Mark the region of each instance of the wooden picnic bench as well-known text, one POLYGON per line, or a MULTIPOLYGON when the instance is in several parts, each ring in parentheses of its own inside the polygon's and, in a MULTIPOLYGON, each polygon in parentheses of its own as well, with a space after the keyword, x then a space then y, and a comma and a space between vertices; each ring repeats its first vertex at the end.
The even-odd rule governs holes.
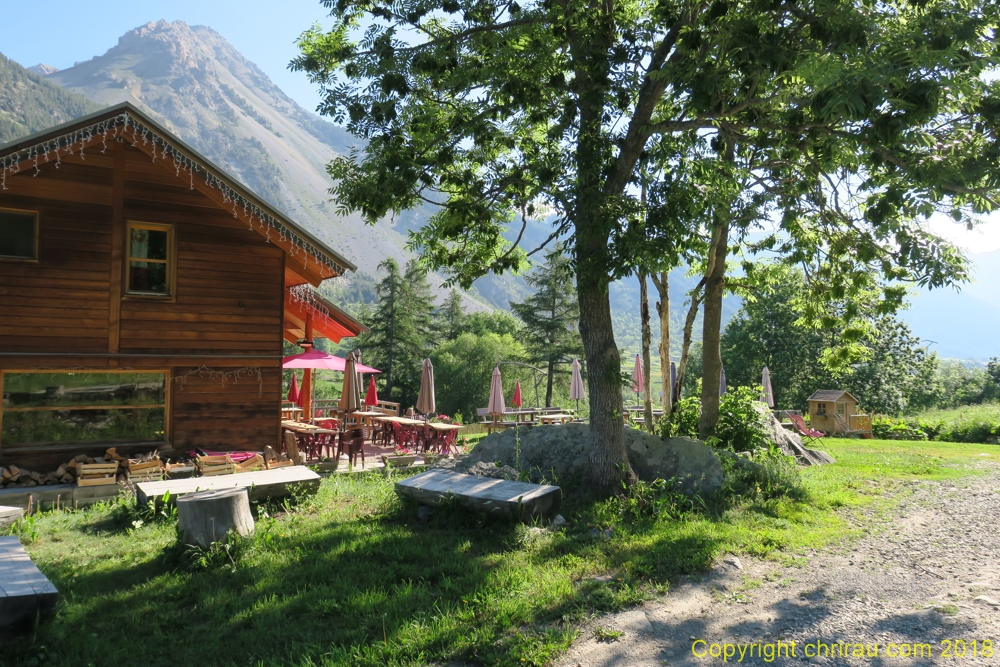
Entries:
POLYGON ((53 611, 58 598, 58 590, 37 568, 26 553, 17 536, 0 536, 0 638, 31 628, 39 614, 46 615, 53 611))
POLYGON ((318 490, 321 478, 317 473, 303 466, 293 466, 276 469, 243 473, 235 475, 224 475, 153 482, 141 482, 135 485, 137 505, 145 505, 152 500, 158 506, 162 501, 164 495, 168 493, 171 498, 190 493, 217 489, 244 488, 248 490, 250 500, 287 496, 297 489, 313 492, 318 490))

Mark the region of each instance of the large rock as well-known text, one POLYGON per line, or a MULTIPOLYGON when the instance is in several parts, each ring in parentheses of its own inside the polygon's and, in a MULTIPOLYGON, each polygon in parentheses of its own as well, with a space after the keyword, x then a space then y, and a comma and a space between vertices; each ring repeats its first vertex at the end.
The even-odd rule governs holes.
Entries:
POLYGON ((827 452, 806 448, 803 444, 799 434, 784 428, 779 421, 762 401, 756 408, 761 412, 767 432, 767 439, 779 447, 784 454, 795 457, 801 465, 817 465, 836 462, 827 452))
MULTIPOLYGON (((580 475, 586 470, 590 443, 590 429, 588 424, 571 423, 566 425, 511 429, 490 435, 475 446, 465 461, 465 466, 473 466, 478 463, 497 463, 527 471, 532 479, 544 477, 551 481, 555 478, 580 475)), ((625 428, 627 454, 633 469, 641 480, 674 479, 683 492, 710 494, 721 488, 723 481, 722 467, 716 454, 700 441, 687 438, 662 439, 657 436, 632 429, 625 428)))

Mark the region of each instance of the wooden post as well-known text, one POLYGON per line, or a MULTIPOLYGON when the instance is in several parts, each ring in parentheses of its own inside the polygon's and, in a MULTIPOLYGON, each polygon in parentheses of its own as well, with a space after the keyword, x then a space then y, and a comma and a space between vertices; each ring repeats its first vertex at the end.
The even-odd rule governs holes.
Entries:
MULTIPOLYGON (((308 422, 312 422, 313 412, 312 389, 312 369, 304 369, 302 389, 303 397, 303 401, 302 405, 304 410, 303 421, 308 422)), ((305 335, 306 343, 305 348, 307 352, 314 348, 312 346, 313 336, 313 328, 311 315, 307 313, 305 323, 305 335)))

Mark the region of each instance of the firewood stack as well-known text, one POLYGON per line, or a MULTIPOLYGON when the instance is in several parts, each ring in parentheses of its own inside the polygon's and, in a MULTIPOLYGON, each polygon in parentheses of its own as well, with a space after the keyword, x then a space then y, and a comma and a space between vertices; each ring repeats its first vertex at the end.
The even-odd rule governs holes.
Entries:
POLYGON ((127 459, 116 452, 116 448, 112 447, 101 457, 91 457, 81 454, 62 464, 54 471, 46 473, 31 471, 12 465, 0 468, 0 488, 23 487, 30 487, 59 484, 70 484, 79 482, 81 466, 118 464, 114 471, 110 468, 93 469, 86 475, 92 479, 113 477, 113 482, 123 483, 130 478, 135 481, 159 480, 162 474, 162 466, 156 451, 134 458, 127 459))

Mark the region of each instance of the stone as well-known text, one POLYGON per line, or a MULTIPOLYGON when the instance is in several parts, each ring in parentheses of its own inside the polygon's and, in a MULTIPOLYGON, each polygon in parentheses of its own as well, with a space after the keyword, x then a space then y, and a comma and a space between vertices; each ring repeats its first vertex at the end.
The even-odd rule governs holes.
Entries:
MULTIPOLYGON (((487 436, 476 445, 457 470, 463 472, 478 464, 509 467, 516 472, 518 462, 533 480, 557 481, 562 477, 582 476, 587 468, 590 443, 590 426, 580 423, 512 429, 487 436)), ((640 480, 650 482, 658 479, 675 480, 680 491, 690 494, 699 493, 709 495, 721 488, 723 481, 722 466, 716 453, 702 442, 688 438, 661 439, 657 436, 625 427, 626 447, 630 463, 640 480)))
POLYGON ((974 598, 974 602, 975 601, 987 604, 996 607, 1000 607, 1000 601, 985 595, 980 595, 974 598))
POLYGON ((555 530, 562 528, 566 526, 568 522, 566 520, 561 514, 557 514, 552 520, 550 524, 550 529, 555 530))
POLYGON ((755 406, 761 414, 767 431, 766 436, 767 440, 780 448, 785 455, 794 456, 800 465, 818 465, 836 462, 830 455, 823 451, 810 449, 805 447, 799 434, 784 428, 781 423, 773 414, 766 404, 761 402, 755 406))
POLYGON ((739 570, 743 569, 742 563, 738 557, 734 555, 729 555, 724 558, 723 562, 739 570))
POLYGON ((490 479, 438 469, 432 469, 396 482, 395 488, 397 495, 410 497, 422 504, 438 504, 454 498, 461 504, 478 511, 511 515, 518 520, 529 522, 537 518, 549 519, 555 516, 560 508, 562 494, 560 487, 497 479, 490 479))
POLYGON ((0 529, 8 527, 24 517, 24 509, 17 507, 0 505, 0 529))
POLYGON ((630 634, 642 634, 651 633, 653 629, 644 611, 640 610, 618 613, 615 624, 623 631, 630 634))

